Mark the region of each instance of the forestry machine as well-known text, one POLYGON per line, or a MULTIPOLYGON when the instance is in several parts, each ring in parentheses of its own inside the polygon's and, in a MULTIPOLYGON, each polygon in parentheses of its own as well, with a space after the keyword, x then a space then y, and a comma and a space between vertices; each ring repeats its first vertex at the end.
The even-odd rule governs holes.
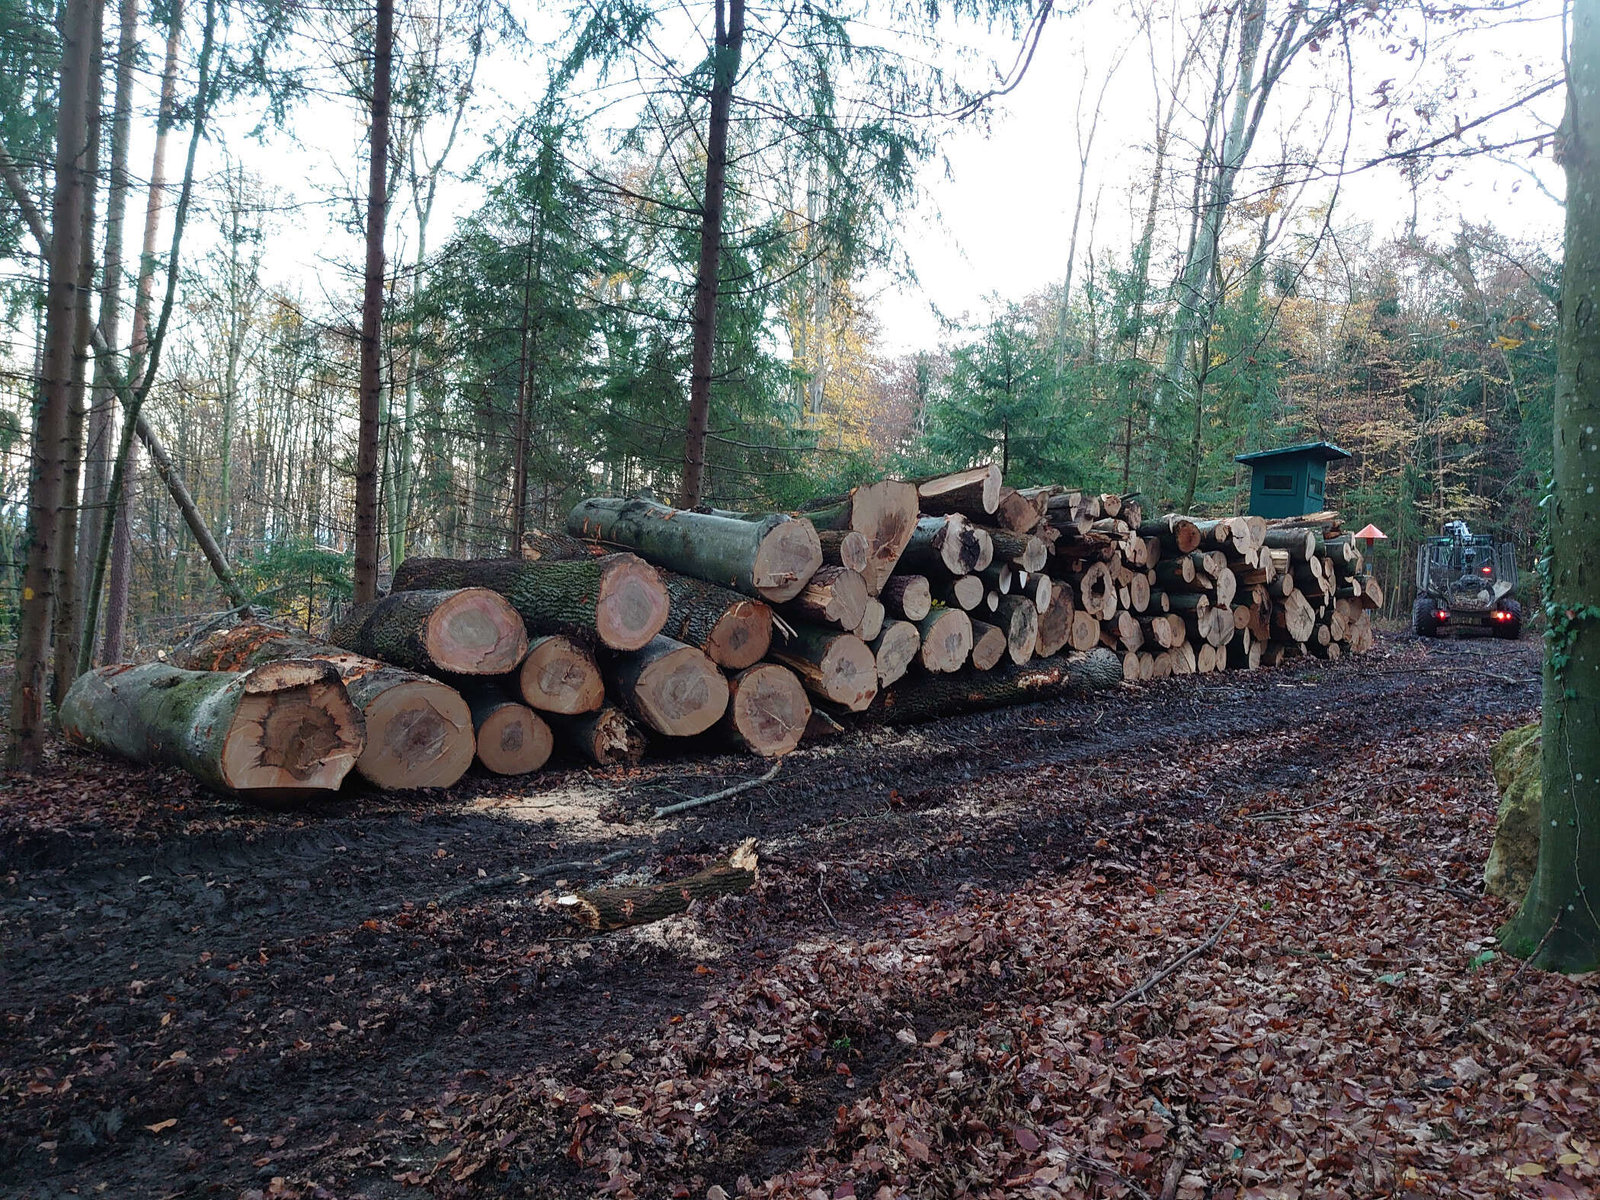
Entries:
POLYGON ((1518 578, 1512 544, 1495 544, 1489 536, 1472 534, 1464 521, 1450 521, 1443 526, 1443 536, 1426 540, 1418 549, 1416 571, 1417 598, 1413 612, 1413 631, 1420 636, 1436 637, 1445 632, 1468 635, 1479 634, 1519 639, 1522 627, 1522 608, 1513 595, 1518 578))

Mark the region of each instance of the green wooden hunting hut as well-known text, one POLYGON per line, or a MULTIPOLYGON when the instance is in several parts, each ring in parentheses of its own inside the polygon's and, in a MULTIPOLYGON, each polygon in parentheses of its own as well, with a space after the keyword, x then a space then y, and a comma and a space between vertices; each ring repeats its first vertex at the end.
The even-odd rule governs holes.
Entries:
POLYGON ((1236 461, 1248 465, 1252 472, 1250 514, 1272 519, 1299 516, 1327 508, 1325 497, 1327 463, 1351 457, 1350 453, 1329 442, 1319 441, 1235 456, 1236 461))

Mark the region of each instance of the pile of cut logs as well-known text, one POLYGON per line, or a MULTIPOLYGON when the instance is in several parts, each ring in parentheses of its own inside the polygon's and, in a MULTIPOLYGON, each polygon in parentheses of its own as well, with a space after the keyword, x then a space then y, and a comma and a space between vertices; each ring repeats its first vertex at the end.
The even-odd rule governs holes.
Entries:
POLYGON ((399 566, 390 595, 354 610, 318 640, 236 611, 202 629, 154 664, 105 667, 79 678, 61 707, 61 727, 72 740, 126 757, 181 766, 214 788, 268 802, 299 800, 338 788, 349 771, 382 788, 450 787, 474 762, 502 775, 538 771, 558 748, 601 765, 639 761, 651 738, 696 738, 776 757, 852 718, 902 723, 1125 682, 1270 665, 1304 654, 1329 659, 1372 646, 1370 615, 1383 596, 1331 511, 1294 519, 1146 517, 1136 496, 1094 495, 1059 487, 1007 488, 994 465, 914 481, 880 480, 790 514, 673 509, 645 499, 589 498, 572 510, 567 532, 530 535, 520 557, 466 561, 411 557, 399 566))

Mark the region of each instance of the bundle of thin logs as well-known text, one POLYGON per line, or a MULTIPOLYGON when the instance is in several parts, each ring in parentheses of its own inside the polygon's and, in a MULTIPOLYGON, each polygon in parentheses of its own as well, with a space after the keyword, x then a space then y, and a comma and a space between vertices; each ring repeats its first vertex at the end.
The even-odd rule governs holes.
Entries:
POLYGON ((638 762, 653 738, 691 738, 775 757, 851 718, 900 723, 1140 680, 1267 666, 1305 655, 1328 659, 1369 649, 1381 591, 1332 511, 1281 521, 1145 516, 1137 496, 1096 495, 1059 487, 1008 488, 992 465, 916 481, 879 481, 787 514, 672 509, 645 499, 589 498, 572 510, 566 532, 529 535, 518 558, 458 560, 410 557, 398 568, 390 595, 347 614, 319 639, 235 612, 201 629, 155 665, 105 667, 78 680, 60 710, 69 738, 128 758, 183 767, 214 788, 268 802, 297 801, 336 789, 351 770, 379 788, 450 787, 473 764, 508 775, 540 770, 555 751, 603 765, 638 762))

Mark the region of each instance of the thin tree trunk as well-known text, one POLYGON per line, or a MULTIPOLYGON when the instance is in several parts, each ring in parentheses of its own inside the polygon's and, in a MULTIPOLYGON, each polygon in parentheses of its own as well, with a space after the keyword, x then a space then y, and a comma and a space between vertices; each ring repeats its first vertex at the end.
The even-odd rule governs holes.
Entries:
POLYGON ((64 449, 63 498, 56 544, 56 565, 53 663, 50 699, 58 707, 75 677, 76 650, 81 614, 77 601, 79 585, 76 572, 84 435, 88 403, 88 367, 95 316, 92 300, 95 276, 95 237, 100 147, 103 58, 103 5, 96 5, 93 21, 93 53, 87 109, 88 131, 85 165, 88 176, 83 209, 73 342, 73 375, 67 437, 64 449))
MULTIPOLYGON (((132 186, 128 168, 134 71, 138 42, 139 0, 122 0, 119 17, 119 38, 113 108, 106 232, 98 326, 101 343, 114 350, 120 343, 124 235, 128 194, 132 186)), ((80 585, 79 603, 87 608, 86 590, 94 570, 94 558, 106 518, 105 505, 115 424, 115 391, 112 365, 96 357, 86 446, 83 508, 77 548, 77 575, 80 585)), ((93 644, 96 631, 89 629, 78 639, 93 644)))
POLYGON ((33 461, 29 500, 29 530, 6 761, 9 768, 31 772, 39 765, 43 746, 46 676, 49 666, 59 519, 64 500, 63 481, 74 368, 73 345, 79 299, 77 288, 83 224, 88 187, 87 154, 92 75, 96 57, 95 16, 98 6, 86 0, 70 0, 65 16, 57 122, 51 244, 46 300, 44 366, 32 439, 33 461))
POLYGON ((514 556, 521 556, 525 531, 527 483, 528 479, 529 421, 531 382, 529 354, 534 264, 534 244, 538 223, 536 199, 534 213, 529 222, 529 237, 525 263, 521 332, 519 352, 518 407, 514 452, 512 532, 509 553, 514 556))
POLYGON ((1593 533, 1600 524, 1600 498, 1591 481, 1600 475, 1600 262, 1600 12, 1593 3, 1572 6, 1567 108, 1561 142, 1567 185, 1564 265, 1561 274, 1560 327, 1554 417, 1554 477, 1549 512, 1546 610, 1552 624, 1546 635, 1542 722, 1542 784, 1538 867, 1518 916, 1501 931, 1502 946, 1543 968, 1578 974, 1600 968, 1600 737, 1600 542, 1593 533))
POLYGON ((366 234, 366 258, 360 354, 360 395, 355 478, 355 538, 352 598, 358 605, 376 598, 378 549, 378 431, 381 390, 380 360, 385 266, 384 236, 387 200, 386 191, 393 37, 393 0, 376 0, 376 18, 366 234))
POLYGON ((723 0, 717 0, 713 71, 708 128, 705 191, 700 234, 700 249, 694 296, 690 391, 680 508, 694 508, 702 499, 714 354, 723 213, 725 200, 728 132, 733 92, 739 72, 745 26, 745 0, 729 0, 725 19, 723 0))
MULTIPOLYGON (((174 0, 163 67, 155 149, 153 154, 134 312, 132 316, 129 378, 131 385, 140 386, 140 367, 148 346, 149 313, 153 302, 155 259, 165 185, 165 157, 176 110, 176 80, 184 11, 183 0, 174 0)), ((132 567, 131 515, 134 486, 137 478, 137 447, 131 445, 122 467, 125 480, 120 498, 111 498, 108 485, 107 505, 112 515, 113 539, 110 555, 102 661, 110 664, 122 660, 122 643, 130 595, 132 567)), ((92 610, 99 597, 91 592, 87 604, 92 610)), ((80 666, 86 666, 87 656, 80 651, 80 666)), ((102 569, 97 563, 96 579, 102 569)))

